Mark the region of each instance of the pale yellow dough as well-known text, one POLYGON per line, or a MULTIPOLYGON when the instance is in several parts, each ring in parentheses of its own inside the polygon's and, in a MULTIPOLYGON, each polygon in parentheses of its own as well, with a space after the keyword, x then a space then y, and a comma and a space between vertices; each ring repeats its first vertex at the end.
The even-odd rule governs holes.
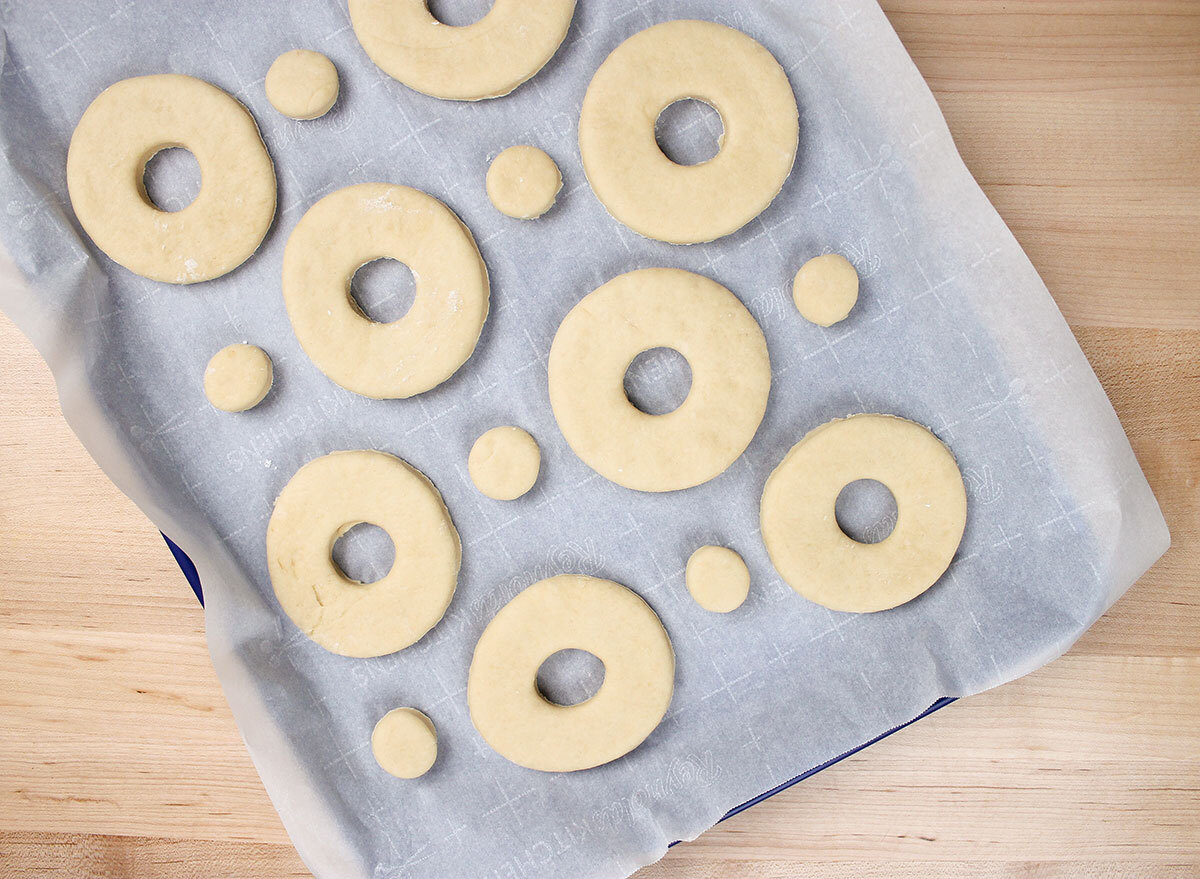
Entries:
POLYGON ((517 219, 534 219, 546 213, 553 205, 562 186, 562 178, 558 167, 552 158, 539 148, 525 145, 517 145, 505 149, 492 161, 486 176, 486 188, 490 201, 500 212, 517 219))
POLYGON ((404 398, 429 390, 449 378, 473 353, 488 312, 489 286, 487 271, 470 231, 448 207, 434 197, 405 186, 369 182, 340 189, 316 202, 294 227, 284 251, 282 287, 286 308, 298 341, 311 359, 329 378, 351 391, 373 398, 404 398), (415 282, 415 298, 409 311, 397 321, 381 324, 366 317, 351 298, 350 283, 360 266, 385 256, 399 260, 411 269, 415 282))
POLYGON ((506 95, 539 71, 550 59, 564 39, 573 15, 576 0, 496 0, 486 15, 471 25, 456 27, 441 23, 430 13, 425 0, 349 0, 349 12, 355 35, 371 60, 387 74, 415 90, 439 98, 470 101, 506 95))
POLYGON ((760 506, 761 531, 769 556, 783 579, 802 596, 835 611, 861 612, 883 611, 912 600, 933 585, 950 565, 965 529, 967 502, 963 479, 951 451, 925 427, 890 415, 862 414, 826 423, 810 432, 790 450, 766 482, 760 506), (846 485, 862 478, 882 482, 893 494, 899 516, 892 534, 876 544, 859 543, 846 535, 836 522, 835 500, 846 485))
POLYGON ((215 408, 229 412, 241 412, 252 408, 264 399, 272 386, 273 378, 272 362, 266 352, 254 345, 240 343, 227 346, 218 351, 209 361, 204 374, 204 391, 209 401, 215 408))
POLYGON ((859 279, 856 271, 850 262, 838 254, 832 253, 812 258, 798 270, 793 283, 793 298, 797 309, 804 318, 817 325, 828 327, 846 318, 857 302, 859 290, 859 279))
POLYGON ((563 320, 552 343, 548 365, 550 401, 558 424, 571 449, 589 466, 616 484, 643 491, 660 492, 686 488, 710 480, 728 468, 749 445, 764 415, 772 374, 764 335, 751 314, 732 293, 712 280, 680 269, 654 268, 633 271, 616 277, 583 298, 563 320), (656 416, 641 411, 630 402, 624 391, 624 375, 637 354, 656 347, 672 348, 687 358, 693 381, 685 401, 674 411, 656 416))
POLYGON ((540 467, 540 451, 536 440, 524 430, 510 426, 501 426, 489 430, 479 437, 473 445, 468 458, 469 475, 479 491, 488 497, 498 500, 514 500, 528 492, 536 482, 540 467))
POLYGON ((709 545, 695 550, 687 562, 685 573, 686 586, 695 601, 706 610, 719 613, 729 613, 741 606, 748 596, 750 584, 750 573, 742 557, 734 551, 725 547, 709 545))
POLYGON ((326 55, 310 50, 296 49, 284 53, 277 57, 268 70, 265 81, 265 91, 268 99, 277 111, 284 115, 297 120, 309 120, 317 118, 328 112, 336 102, 339 91, 339 78, 336 68, 326 55))
POLYGON ((71 204, 82 227, 103 252, 130 271, 156 281, 179 284, 207 281, 230 272, 255 252, 272 223, 276 205, 276 183, 273 166, 252 116, 239 102, 219 88, 187 75, 161 74, 124 79, 104 90, 87 108, 73 133, 67 158, 67 184, 71 204), (158 151, 179 146, 192 152, 201 170, 201 189, 193 202, 177 212, 164 212, 151 204, 142 182, 146 164, 158 151))
POLYGON ((267 529, 266 543, 268 567, 275 594, 283 610, 301 630, 325 649, 345 656, 368 657, 390 654, 416 642, 441 619, 455 591, 461 556, 459 536, 439 493, 424 475, 400 459, 375 450, 333 452, 303 465, 279 495, 267 529), (367 522, 386 530, 394 545, 395 559, 391 570, 379 580, 365 585, 346 577, 331 558, 333 543, 354 525, 367 522))
POLYGON ((594 192, 612 216, 645 237, 677 244, 706 242, 733 233, 762 212, 778 194, 790 172, 798 146, 798 110, 786 73, 767 49, 740 31, 708 21, 678 20, 659 24, 633 35, 616 48, 598 68, 583 99, 579 123, 579 142, 584 169, 594 192), (719 152, 711 160, 693 165, 678 165, 665 156, 655 140, 655 124, 661 112, 672 103, 690 98, 707 102, 721 114, 725 132, 719 152))
POLYGON ((396 778, 413 779, 422 776, 432 768, 437 756, 437 734, 433 723, 426 715, 414 708, 402 707, 388 712, 377 723, 372 734, 371 743, 376 762, 387 772, 396 778))
POLYGON ((670 705, 674 680, 674 654, 669 637, 654 611, 634 592, 614 582, 580 575, 562 575, 539 581, 514 597, 488 624, 477 643, 469 672, 468 702, 473 724, 488 744, 508 760, 531 769, 552 772, 583 770, 615 760, 637 747, 658 725, 670 705), (604 681, 593 697, 571 706, 553 704, 541 695, 535 682, 539 668, 551 655, 566 648, 590 652, 604 663, 604 681))

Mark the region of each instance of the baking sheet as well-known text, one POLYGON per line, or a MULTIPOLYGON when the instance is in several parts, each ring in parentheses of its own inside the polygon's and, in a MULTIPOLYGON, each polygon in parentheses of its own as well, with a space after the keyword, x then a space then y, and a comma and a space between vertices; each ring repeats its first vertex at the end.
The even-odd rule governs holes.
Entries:
MULTIPOLYGON (((672 840, 694 838, 732 807, 917 715, 939 697, 969 695, 1028 672, 1063 652, 1167 547, 1166 527, 1108 401, 1036 272, 960 161, 933 98, 879 8, 870 0, 736 3, 719 0, 582 0, 563 48, 539 75, 507 98, 476 104, 445 103, 413 93, 379 72, 361 52, 338 0, 168 4, 144 0, 45 0, 3 3, 5 53, 0 85, 0 236, 30 284, 0 301, 54 368, 66 416, 102 467, 195 561, 204 584, 211 656, 256 765, 301 855, 319 877, 621 877, 660 857, 672 840), (767 415, 750 449, 721 477, 686 492, 646 496, 600 479, 565 446, 549 410, 544 361, 557 324, 580 297, 621 271, 660 264, 694 270, 728 285, 764 326, 775 375, 767 415), (801 146, 794 171, 776 202, 738 234, 686 249, 644 240, 610 219, 586 186, 575 143, 578 106, 592 71, 621 40, 646 26, 682 16, 722 21, 760 39, 788 70, 801 110, 801 146), (306 358, 291 335, 278 286, 285 237, 308 206, 337 187, 376 180, 414 185, 446 201, 475 233, 492 276, 492 311, 475 355, 450 382, 409 401, 369 401, 334 386, 306 358), (253 111, 278 170, 279 216, 258 254, 232 275, 185 289, 149 282, 114 265, 83 237, 66 201, 64 166, 70 131, 91 99, 114 80, 154 72, 190 73, 227 89, 253 111), (768 473, 803 433, 829 419, 860 411, 892 412, 928 425, 955 451, 969 488, 969 523, 957 558, 940 583, 916 601, 884 614, 839 615, 802 600, 775 575, 758 536, 757 501, 768 473), (489 749, 471 727, 464 692, 473 643, 496 610, 531 582, 563 571, 610 577, 638 591, 664 620, 678 656, 675 701, 648 742, 620 761, 586 772, 550 776, 514 766, 489 749), (442 491, 465 545, 460 586, 445 619, 420 643, 394 656, 365 660, 331 656, 307 640, 277 609, 265 570, 264 534, 273 499, 299 465, 324 452, 356 447, 386 449, 419 467, 442 491), (482 186, 488 160, 509 144, 537 143, 559 162, 566 182, 557 206, 539 222, 515 222, 492 210, 482 186), (471 487, 464 461, 475 436, 501 422, 526 427, 543 446, 544 471, 531 495, 512 503, 489 502, 471 487), (276 55, 297 46, 323 51, 339 66, 343 95, 328 117, 301 124, 278 116, 264 99, 263 76, 276 55), (234 340, 261 344, 276 361, 276 387, 264 405, 237 418, 210 409, 200 379, 209 355, 234 340), (803 259, 831 249, 849 257, 863 278, 859 305, 847 321, 824 330, 798 319, 788 297, 790 278, 803 259), (397 782, 375 766, 368 743, 374 720, 396 705, 419 706, 438 724, 441 751, 435 770, 417 782, 397 782), (730 616, 709 615, 691 601, 682 582, 686 556, 708 541, 736 548, 753 571, 751 599, 730 616)), ((645 375, 647 391, 675 375, 663 365, 645 375)))

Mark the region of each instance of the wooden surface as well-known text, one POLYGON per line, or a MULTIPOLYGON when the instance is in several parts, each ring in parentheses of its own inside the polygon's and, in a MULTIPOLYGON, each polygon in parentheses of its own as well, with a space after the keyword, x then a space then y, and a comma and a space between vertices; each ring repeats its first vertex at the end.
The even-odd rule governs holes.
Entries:
MULTIPOLYGON (((886 10, 941 102, 964 157, 1043 275, 1114 403, 1172 528, 1174 547, 1063 659, 1020 681, 960 703, 676 849, 640 877, 1136 877, 1200 876, 1200 245, 1200 2, 1049 0, 888 0, 886 10)), ((250 764, 206 656, 200 610, 152 526, 99 472, 61 419, 48 371, 9 322, 0 321, 0 877, 260 877, 306 875, 250 764)))

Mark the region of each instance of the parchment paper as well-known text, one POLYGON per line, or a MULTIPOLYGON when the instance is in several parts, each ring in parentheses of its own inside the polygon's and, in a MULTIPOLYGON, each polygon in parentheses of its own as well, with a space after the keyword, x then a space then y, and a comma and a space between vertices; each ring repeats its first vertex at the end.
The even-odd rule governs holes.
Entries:
POLYGON ((619 877, 661 856, 671 841, 694 838, 732 807, 917 715, 939 697, 971 694, 1026 673, 1063 652, 1167 547, 1167 529, 1108 401, 1036 272, 960 161, 934 100, 879 8, 869 0, 728 3, 724 0, 582 0, 565 44, 545 70, 509 97, 477 104, 444 103, 411 92, 378 71, 359 48, 339 0, 162 3, 157 0, 10 0, 4 4, 5 55, 0 83, 0 233, 30 285, 1 302, 55 369, 66 417, 107 472, 196 562, 205 588, 211 656, 265 784, 304 860, 321 877, 619 877), (544 360, 559 320, 587 292, 621 271, 660 264, 707 274, 735 291, 764 327, 775 376, 767 417, 750 449, 721 477, 688 491, 656 496, 624 490, 595 475, 567 449, 549 411, 544 360), (801 108, 801 145, 794 171, 776 202, 738 234, 686 249, 643 240, 609 218, 586 185, 575 144, 578 106, 593 70, 625 36, 675 17, 709 18, 741 29, 767 45, 788 71, 801 108), (414 185, 446 201, 475 233, 492 276, 492 312, 475 355, 449 383, 409 401, 373 402, 337 388, 308 361, 292 336, 278 287, 285 236, 310 204, 338 187, 373 179, 414 185), (76 119, 101 88, 128 76, 167 71, 194 74, 231 92, 254 112, 278 169, 279 215, 259 253, 232 275, 185 289, 149 282, 114 265, 83 237, 65 199, 64 156, 76 119), (765 478, 794 441, 825 420, 857 411, 892 412, 928 425, 954 450, 969 486, 969 524, 957 559, 938 585, 903 608, 872 615, 833 614, 800 598, 775 575, 758 536, 758 500, 765 478), (471 727, 464 692, 472 646, 494 612, 524 586, 559 571, 608 576, 637 590, 663 618, 679 658, 671 712, 647 742, 622 760, 591 771, 552 776, 518 768, 491 751, 471 727), (329 655, 297 631, 276 606, 265 571, 264 533, 274 497, 302 463, 331 449, 384 448, 417 466, 441 489, 465 544, 462 577, 447 617, 419 644, 391 657, 360 661, 329 655), (483 182, 488 160, 507 145, 530 142, 545 148, 562 166, 566 184, 554 211, 535 223, 503 218, 487 202, 483 182), (464 463, 471 443, 484 429, 509 422, 530 430, 544 449, 544 471, 533 493, 514 503, 489 502, 471 487, 464 463), (328 53, 342 75, 342 98, 329 116, 301 124, 276 115, 263 96, 263 75, 277 54, 298 46, 328 53), (238 417, 214 411, 202 397, 201 372, 216 348, 243 339, 264 346, 276 362, 277 385, 265 405, 238 417), (829 330, 805 324, 788 301, 790 279, 802 260, 828 249, 848 255, 862 276, 862 297, 851 318, 829 330), (417 782, 395 781, 375 766, 368 741, 375 720, 396 705, 419 706, 437 723, 441 750, 435 770, 417 782), (754 574, 750 601, 730 616, 709 615, 688 598, 681 576, 687 555, 705 541, 735 547, 754 574))

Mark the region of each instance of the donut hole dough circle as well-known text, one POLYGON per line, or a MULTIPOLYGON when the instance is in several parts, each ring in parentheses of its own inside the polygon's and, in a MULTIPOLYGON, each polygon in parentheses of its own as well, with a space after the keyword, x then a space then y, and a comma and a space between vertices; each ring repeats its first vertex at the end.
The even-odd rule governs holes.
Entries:
POLYGON ((244 106, 221 89, 188 75, 162 74, 123 79, 103 91, 87 108, 73 133, 67 157, 67 182, 70 201, 81 226, 106 255, 136 274, 165 283, 188 284, 215 279, 237 267, 255 252, 272 223, 276 205, 276 183, 273 166, 254 120, 244 106), (189 205, 172 213, 155 208, 145 191, 143 177, 146 164, 157 152, 182 146, 194 155, 202 174, 199 193, 189 205))
POLYGON ((339 91, 339 79, 336 67, 325 55, 311 50, 295 49, 279 55, 269 68, 265 81, 266 96, 274 108, 283 115, 298 120, 309 120, 317 118, 328 112, 336 102, 339 91))
POLYGON ((645 237, 678 244, 703 243, 733 233, 762 212, 778 194, 790 172, 798 146, 798 109, 786 72, 766 48, 740 31, 708 21, 678 20, 659 24, 637 33, 618 46, 598 68, 584 96, 579 123, 579 140, 582 162, 593 191, 612 216, 645 237), (720 113, 725 133, 716 157, 694 165, 677 165, 662 152, 654 136, 657 117, 671 104, 688 98, 706 102, 720 113))
POLYGON ((742 557, 733 550, 721 546, 707 545, 696 549, 689 558, 685 571, 685 582, 689 592, 700 607, 715 613, 729 613, 741 606, 748 596, 750 584, 750 573, 742 557))
POLYGON ((479 437, 473 445, 468 458, 468 472, 477 489, 486 496, 498 500, 514 500, 526 494, 536 482, 540 468, 540 451, 536 440, 524 430, 510 426, 501 426, 489 430, 479 437))
POLYGON ((663 492, 695 486, 719 475, 742 454, 753 438, 765 412, 771 380, 770 362, 763 333, 751 314, 732 293, 712 280, 680 269, 654 268, 622 273, 583 298, 565 317, 552 343, 548 364, 550 401, 557 422, 571 449, 590 467, 617 484, 642 491, 663 492), (637 409, 624 393, 624 376, 636 355, 656 347, 672 348, 682 354, 690 366, 693 381, 685 401, 671 412, 654 416, 637 409))
POLYGON ((826 423, 810 432, 788 452, 766 482, 760 505, 761 532, 768 554, 782 578, 802 596, 832 610, 863 613, 885 610, 912 600, 933 585, 950 565, 965 529, 967 503, 964 482, 953 455, 926 427, 892 415, 862 414, 826 423), (846 485, 860 479, 876 480, 886 486, 895 498, 898 519, 890 535, 878 543, 861 543, 847 536, 836 522, 835 499, 846 485))
POLYGON ((402 707, 391 710, 380 719, 374 728, 371 739, 372 750, 378 765, 392 776, 403 779, 415 779, 429 771, 437 760, 437 734, 433 723, 425 714, 414 708, 402 707))
POLYGON ((449 208, 432 196, 405 186, 369 182, 344 188, 322 198, 306 212, 291 233, 284 251, 282 285, 285 304, 295 333, 306 353, 329 378, 351 391, 373 398, 403 398, 427 391, 449 378, 473 353, 488 312, 489 286, 487 271, 471 233, 449 208), (350 281, 361 266, 387 256, 408 265, 415 280, 414 301, 401 319, 383 324, 366 317, 353 300, 350 281))
POLYGON ((805 319, 820 326, 828 327, 846 318, 857 302, 859 290, 859 277, 852 264, 839 254, 829 253, 811 259, 798 270, 793 283, 793 298, 796 308, 805 319))
POLYGON ((543 215, 552 207, 562 186, 561 172, 552 158, 540 149, 525 144, 506 148, 492 161, 486 176, 486 191, 494 207, 507 216, 518 219, 534 219, 543 215))
POLYGON ((476 646, 469 673, 468 702, 473 724, 488 744, 507 759, 523 767, 550 772, 583 770, 615 760, 637 747, 655 729, 667 711, 673 694, 674 655, 670 639, 654 611, 634 592, 614 582, 580 575, 562 575, 539 581, 514 597, 487 625, 476 646), (570 648, 586 651, 600 659, 606 669, 603 682, 593 697, 568 707, 552 703, 541 695, 535 682, 539 668, 553 653, 570 648))
POLYGON ((267 531, 266 545, 269 572, 276 597, 285 612, 302 631, 327 650, 344 656, 369 657, 389 654, 415 643, 441 619, 455 591, 461 556, 459 537, 439 492, 424 475, 400 459, 376 450, 339 451, 310 461, 295 474, 277 498, 267 531), (368 522, 385 530, 394 544, 395 561, 389 573, 368 585, 346 578, 330 555, 337 539, 356 524, 368 522))
POLYGON ((261 348, 249 344, 240 343, 227 346, 218 351, 209 361, 204 374, 204 393, 214 408, 233 413, 245 411, 254 407, 265 398, 273 383, 273 370, 271 358, 261 348))
POLYGON ((425 0, 349 0, 349 13, 355 35, 370 59, 388 75, 415 90, 437 98, 471 101, 505 95, 537 73, 552 57, 565 37, 574 12, 575 0, 496 0, 485 16, 474 23, 460 28, 442 23, 430 13, 425 0))

